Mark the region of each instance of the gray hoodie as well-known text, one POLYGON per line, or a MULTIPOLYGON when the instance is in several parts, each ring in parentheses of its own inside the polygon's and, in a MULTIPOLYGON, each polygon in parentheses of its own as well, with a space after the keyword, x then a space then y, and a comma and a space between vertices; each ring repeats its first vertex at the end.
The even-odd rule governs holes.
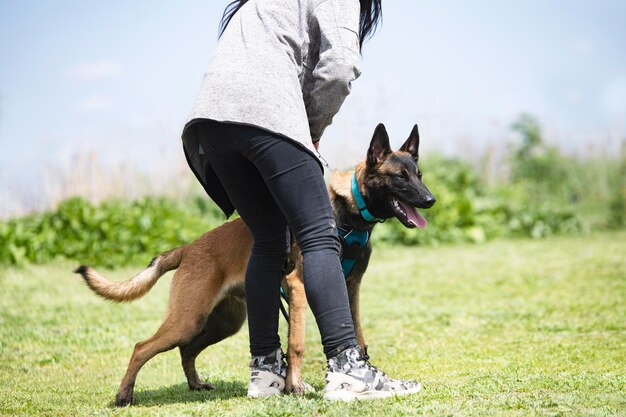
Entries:
POLYGON ((183 140, 194 134, 192 126, 196 120, 203 119, 251 125, 262 128, 295 141, 315 153, 312 144, 318 141, 350 91, 351 82, 359 76, 359 44, 358 37, 360 4, 358 0, 249 0, 233 17, 221 38, 207 68, 202 84, 183 134, 183 140))

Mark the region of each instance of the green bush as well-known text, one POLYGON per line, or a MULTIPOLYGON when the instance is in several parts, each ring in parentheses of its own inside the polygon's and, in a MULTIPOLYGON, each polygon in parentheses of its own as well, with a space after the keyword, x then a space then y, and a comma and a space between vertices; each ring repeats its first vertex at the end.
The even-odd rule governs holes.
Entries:
MULTIPOLYGON (((511 150, 509 164, 511 176, 490 187, 470 165, 459 160, 430 155, 420 163, 424 173, 424 181, 438 200, 432 209, 421 211, 431 224, 424 230, 407 229, 394 219, 376 228, 374 244, 434 245, 442 243, 467 242, 480 243, 496 237, 526 237, 539 238, 555 234, 574 233, 593 227, 624 227, 626 220, 626 155, 619 159, 578 159, 565 156, 545 144, 539 122, 530 115, 523 115, 511 126, 521 139, 511 150)), ((80 198, 73 198, 64 202, 54 211, 0 223, 0 264, 42 263, 57 257, 110 267, 145 261, 147 257, 191 241, 204 232, 224 222, 224 216, 207 196, 199 196, 181 203, 163 198, 147 198, 132 202, 117 200, 95 206, 80 198)))
MULTIPOLYGON (((136 201, 112 200, 96 206, 81 198, 72 198, 65 201, 54 211, 12 220, 0 224, 0 264, 44 263, 56 257, 61 257, 92 265, 111 267, 144 262, 150 257, 177 246, 190 242, 204 232, 224 222, 224 216, 208 197, 200 196, 181 203, 164 198, 146 198, 136 201)), ((482 242, 500 236, 526 236, 538 238, 554 234, 579 232, 582 225, 572 211, 561 208, 538 207, 530 204, 523 188, 510 185, 488 190, 468 164, 455 160, 433 156, 423 163, 424 180, 438 200, 433 209, 421 211, 431 224, 424 230, 408 229, 393 219, 376 228, 374 242, 380 244, 428 245, 458 242, 482 242)))
POLYGON ((438 200, 431 210, 420 210, 430 223, 424 230, 407 229, 396 221, 388 221, 375 230, 375 242, 411 244, 432 244, 462 242, 481 243, 495 237, 529 237, 538 238, 556 234, 578 232, 582 230, 582 224, 573 210, 563 206, 556 206, 545 197, 546 203, 542 205, 536 203, 536 194, 529 195, 526 186, 508 183, 490 190, 469 165, 458 160, 430 156, 427 160, 420 162, 424 173, 424 181, 438 200))
POLYGON ((620 161, 620 165, 612 187, 612 195, 609 204, 609 215, 608 226, 614 228, 623 228, 626 224, 626 141, 622 143, 622 153, 620 161))
POLYGON ((198 235, 222 222, 223 218, 216 207, 207 205, 199 198, 184 206, 164 198, 147 198, 132 202, 118 200, 108 201, 97 207, 82 198, 72 198, 65 201, 54 211, 0 223, 0 264, 44 263, 58 256, 86 263, 110 267, 145 261, 146 255, 154 255, 195 239, 198 235))

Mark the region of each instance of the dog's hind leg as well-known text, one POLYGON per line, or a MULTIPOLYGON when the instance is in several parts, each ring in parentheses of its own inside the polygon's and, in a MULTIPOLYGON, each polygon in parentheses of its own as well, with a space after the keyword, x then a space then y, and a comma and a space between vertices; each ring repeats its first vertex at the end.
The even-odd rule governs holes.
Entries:
POLYGON ((170 350, 184 342, 192 335, 198 331, 198 320, 192 321, 188 320, 182 321, 178 321, 169 316, 153 336, 136 344, 126 372, 120 384, 116 397, 115 404, 119 407, 130 405, 133 401, 133 397, 134 387, 137 375, 144 364, 156 355, 162 352, 170 350))
POLYGON ((194 337, 190 342, 180 347, 182 366, 188 382, 189 388, 193 390, 212 390, 214 387, 209 383, 201 381, 197 373, 195 364, 196 358, 205 348, 222 340, 238 332, 245 321, 246 313, 245 299, 240 297, 229 295, 217 305, 207 319, 201 332, 194 337))
POLYGON ((141 368, 146 362, 159 353, 169 350, 175 347, 188 344, 202 329, 215 304, 219 302, 223 283, 220 279, 208 280, 189 274, 179 267, 172 281, 167 317, 154 336, 136 344, 125 375, 120 385, 116 398, 116 406, 125 406, 133 403, 133 394, 136 377, 141 368))

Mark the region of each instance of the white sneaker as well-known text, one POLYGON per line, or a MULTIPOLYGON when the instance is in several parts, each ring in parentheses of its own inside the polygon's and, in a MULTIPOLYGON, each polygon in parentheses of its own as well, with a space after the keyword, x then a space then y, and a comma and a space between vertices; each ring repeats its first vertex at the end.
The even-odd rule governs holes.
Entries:
POLYGON ((326 376, 326 385, 323 396, 325 399, 346 401, 385 398, 397 395, 404 395, 418 393, 421 389, 421 383, 414 381, 405 381, 389 378, 386 374, 370 364, 363 356, 360 347, 356 346, 345 350, 328 361, 328 368, 326 376))
POLYGON ((251 375, 247 395, 250 397, 264 397, 282 394, 285 388, 286 370, 286 365, 284 359, 284 355, 280 347, 273 352, 266 356, 259 356, 253 357, 250 363, 251 375))

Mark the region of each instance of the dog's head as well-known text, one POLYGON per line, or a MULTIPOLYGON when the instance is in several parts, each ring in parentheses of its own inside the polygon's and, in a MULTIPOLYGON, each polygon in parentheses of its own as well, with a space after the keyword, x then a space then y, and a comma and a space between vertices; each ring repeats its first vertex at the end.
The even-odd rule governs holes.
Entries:
POLYGON ((419 135, 417 125, 414 126, 408 138, 399 150, 394 152, 390 149, 389 138, 385 126, 381 123, 376 127, 367 153, 367 157, 361 177, 362 187, 368 208, 373 215, 383 219, 395 217, 405 226, 409 228, 417 227, 424 228, 427 222, 415 208, 429 209, 436 202, 435 198, 427 188, 422 181, 422 173, 418 167, 419 151, 419 135))

